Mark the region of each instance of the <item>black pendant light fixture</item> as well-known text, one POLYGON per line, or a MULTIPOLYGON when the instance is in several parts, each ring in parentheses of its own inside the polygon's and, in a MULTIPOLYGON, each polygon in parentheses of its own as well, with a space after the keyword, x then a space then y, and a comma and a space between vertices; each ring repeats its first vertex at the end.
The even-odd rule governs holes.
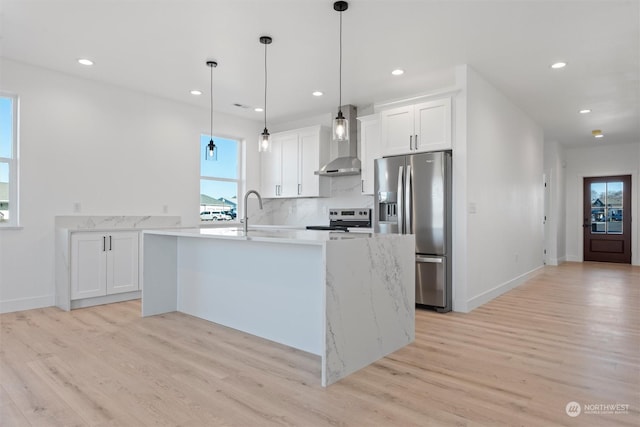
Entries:
POLYGON ((334 10, 339 12, 340 16, 340 35, 339 48, 340 52, 339 63, 339 96, 338 113, 333 122, 333 140, 343 142, 349 140, 349 124, 347 119, 343 115, 341 108, 341 91, 342 87, 341 83, 342 67, 342 12, 348 10, 348 3, 345 1, 336 1, 333 6, 334 10))
POLYGON ((217 160, 218 150, 213 140, 213 117, 214 113, 213 106, 213 69, 218 65, 216 61, 209 60, 205 63, 210 69, 210 112, 211 116, 210 125, 210 140, 206 147, 205 151, 205 159, 215 161, 217 160))
POLYGON ((272 44, 272 38, 269 36, 262 36, 258 39, 264 46, 264 104, 263 108, 264 112, 264 129, 259 139, 259 152, 270 152, 272 146, 271 142, 271 138, 267 128, 267 60, 267 45, 272 44))

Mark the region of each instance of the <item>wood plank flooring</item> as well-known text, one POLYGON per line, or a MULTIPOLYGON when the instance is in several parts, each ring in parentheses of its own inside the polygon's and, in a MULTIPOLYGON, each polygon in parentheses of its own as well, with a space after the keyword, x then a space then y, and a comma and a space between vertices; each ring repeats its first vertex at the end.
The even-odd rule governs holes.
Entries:
POLYGON ((640 426, 640 268, 627 265, 588 263, 566 263, 558 267, 547 267, 530 281, 468 314, 418 311, 415 343, 325 389, 321 387, 318 357, 179 313, 141 319, 139 300, 65 312, 49 308, 0 315, 0 426, 268 426, 272 425, 307 426, 640 426), (571 400, 580 403, 582 413, 572 418, 564 410, 571 400), (616 404, 629 405, 623 413, 608 413, 599 405, 616 404))

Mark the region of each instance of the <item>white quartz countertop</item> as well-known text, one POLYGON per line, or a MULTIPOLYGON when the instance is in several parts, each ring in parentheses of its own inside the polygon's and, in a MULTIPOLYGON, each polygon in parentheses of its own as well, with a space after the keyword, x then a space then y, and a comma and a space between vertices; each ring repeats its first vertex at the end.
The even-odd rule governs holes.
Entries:
POLYGON ((254 228, 250 227, 246 235, 241 227, 230 227, 226 228, 193 228, 171 229, 143 230, 143 234, 165 235, 169 236, 203 238, 237 240, 270 242, 273 243, 285 243, 315 245, 322 245, 329 241, 339 240, 365 239, 386 236, 383 234, 375 234, 370 232, 354 231, 347 232, 337 231, 311 230, 304 230, 288 228, 262 227, 254 228))

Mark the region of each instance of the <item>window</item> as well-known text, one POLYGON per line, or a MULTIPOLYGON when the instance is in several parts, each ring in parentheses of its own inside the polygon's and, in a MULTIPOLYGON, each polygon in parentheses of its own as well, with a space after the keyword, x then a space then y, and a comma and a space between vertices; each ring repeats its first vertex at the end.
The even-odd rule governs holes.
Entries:
POLYGON ((207 145, 210 139, 210 135, 201 135, 200 142, 200 161, 201 165, 200 188, 200 218, 201 222, 220 221, 231 221, 236 219, 237 213, 238 194, 240 181, 239 161, 240 157, 240 142, 235 140, 213 137, 218 151, 216 160, 211 159, 208 155, 207 145))
POLYGON ((18 224, 18 149, 18 100, 16 96, 4 93, 0 93, 0 227, 17 226, 18 224))

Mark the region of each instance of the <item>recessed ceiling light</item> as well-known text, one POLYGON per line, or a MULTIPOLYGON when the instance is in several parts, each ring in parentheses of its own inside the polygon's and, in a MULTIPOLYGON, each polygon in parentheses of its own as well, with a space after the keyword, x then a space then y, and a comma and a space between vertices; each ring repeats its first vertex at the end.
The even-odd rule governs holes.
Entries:
POLYGON ((395 69, 390 73, 395 76, 399 76, 403 74, 404 74, 404 70, 400 69, 395 69))
POLYGON ((262 112, 265 110, 261 107, 257 107, 253 109, 255 110, 253 111, 258 112, 262 112))
POLYGON ((78 63, 79 63, 86 66, 90 66, 94 64, 93 61, 90 60, 85 58, 80 58, 82 59, 78 59, 78 63))
POLYGON ((579 110, 579 113, 582 114, 587 114, 591 112, 593 110, 589 109, 583 109, 579 110))
POLYGON ((596 138, 600 138, 604 137, 604 135, 601 130, 597 129, 592 131, 592 135, 596 138))
POLYGON ((199 90, 192 90, 191 89, 190 94, 195 95, 200 95, 203 93, 199 90))
POLYGON ((323 92, 319 91, 315 91, 311 94, 314 96, 318 97, 323 95, 323 92))
POLYGON ((553 64, 552 63, 551 68, 555 69, 559 69, 563 68, 568 64, 564 62, 557 62, 553 64))

